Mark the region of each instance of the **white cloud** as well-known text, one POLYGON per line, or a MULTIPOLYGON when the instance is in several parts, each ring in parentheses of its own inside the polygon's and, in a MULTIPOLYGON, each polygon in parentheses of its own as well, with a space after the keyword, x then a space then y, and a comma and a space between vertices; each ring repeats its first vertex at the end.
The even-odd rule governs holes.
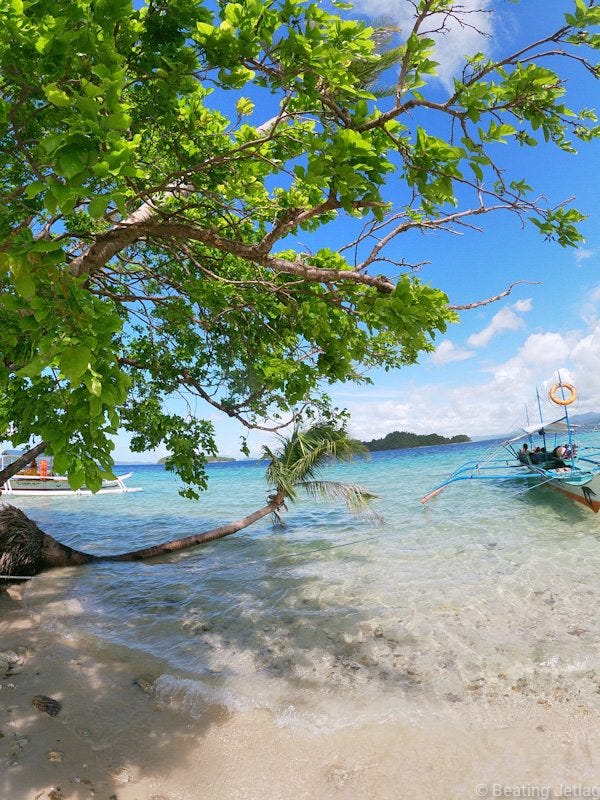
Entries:
POLYGON ((596 287, 589 293, 588 298, 592 303, 596 303, 600 302, 600 285, 596 287))
POLYGON ((526 420, 525 409, 527 405, 532 419, 538 417, 534 390, 539 387, 544 418, 552 417, 558 410, 548 399, 548 390, 560 374, 562 380, 574 383, 578 392, 578 402, 571 408, 574 413, 600 410, 600 322, 596 320, 585 331, 577 331, 536 333, 529 336, 513 357, 486 370, 484 379, 474 369, 464 373, 464 384, 444 389, 438 384, 405 385, 395 392, 403 402, 375 399, 371 402, 364 395, 353 402, 346 403, 352 414, 351 432, 363 440, 381 437, 394 430, 406 430, 418 433, 438 433, 448 436, 464 433, 472 436, 510 433, 526 420))
POLYGON ((532 300, 529 298, 517 301, 512 307, 515 311, 523 313, 528 312, 532 310, 533 306, 532 300))
POLYGON ((577 264, 580 265, 584 261, 588 259, 595 255, 595 251, 593 250, 582 248, 578 248, 575 253, 575 259, 577 264))
POLYGON ((532 309, 532 301, 528 298, 517 302, 511 306, 507 306, 496 313, 489 324, 480 331, 472 335, 468 338, 467 342, 471 347, 480 348, 488 345, 492 338, 502 331, 517 330, 525 325, 523 319, 514 312, 525 313, 532 309))
MULTIPOLYGON (((449 90, 453 88, 452 78, 461 69, 465 55, 472 55, 478 52, 486 52, 489 48, 490 37, 492 33, 492 17, 488 11, 492 0, 462 0, 461 6, 462 12, 460 20, 439 13, 432 16, 421 29, 422 32, 432 32, 430 37, 437 41, 433 58, 439 63, 439 77, 449 90), (434 33, 443 26, 443 32, 434 33)), ((402 36, 408 36, 414 23, 414 10, 411 3, 401 0, 355 0, 355 8, 373 18, 382 18, 391 20, 400 27, 402 36)))
POLYGON ((453 344, 450 340, 444 340, 438 345, 436 350, 431 356, 431 362, 437 366, 452 362, 465 360, 473 357, 475 352, 464 349, 462 349, 453 344))

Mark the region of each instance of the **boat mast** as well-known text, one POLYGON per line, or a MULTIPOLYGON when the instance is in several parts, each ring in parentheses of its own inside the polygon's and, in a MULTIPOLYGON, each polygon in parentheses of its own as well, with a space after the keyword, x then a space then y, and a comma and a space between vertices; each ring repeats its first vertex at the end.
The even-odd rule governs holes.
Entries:
POLYGON ((540 432, 542 436, 544 451, 546 453, 546 435, 545 430, 543 426, 543 417, 542 413, 540 396, 538 387, 536 387, 536 395, 540 422, 542 425, 540 432))
MULTIPOLYGON (((528 407, 526 404, 525 409, 526 421, 528 428, 530 425, 530 421, 528 407)), ((528 435, 528 440, 530 448, 534 447, 533 446, 533 440, 532 435, 530 432, 528 435)))
MULTIPOLYGON (((572 438, 572 431, 569 418, 568 410, 568 406, 566 404, 564 407, 565 419, 567 426, 569 449, 571 453, 570 462, 571 460, 571 465, 574 469, 575 464, 574 461, 574 450, 572 438)), ((562 399, 565 400, 565 394, 560 374, 558 371, 558 379, 561 390, 562 399)))

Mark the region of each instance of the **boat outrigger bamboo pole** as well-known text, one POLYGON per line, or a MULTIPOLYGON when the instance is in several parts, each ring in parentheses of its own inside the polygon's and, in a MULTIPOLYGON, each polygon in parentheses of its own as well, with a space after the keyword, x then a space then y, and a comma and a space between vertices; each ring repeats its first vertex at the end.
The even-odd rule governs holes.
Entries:
POLYGON ((420 502, 423 504, 427 503, 431 499, 435 496, 439 494, 447 486, 449 482, 447 482, 438 487, 428 494, 422 498, 421 498, 420 502))

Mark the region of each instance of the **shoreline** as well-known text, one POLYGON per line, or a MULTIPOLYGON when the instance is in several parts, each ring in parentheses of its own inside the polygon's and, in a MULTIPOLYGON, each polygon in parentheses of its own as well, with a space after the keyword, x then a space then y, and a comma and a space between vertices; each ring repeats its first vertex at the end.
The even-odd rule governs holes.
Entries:
POLYGON ((0 673, 0 751, 3 767, 2 800, 235 800, 280 800, 302 798, 330 800, 412 800, 416 797, 445 800, 482 796, 482 785, 490 797, 501 788, 529 787, 528 792, 509 796, 538 797, 567 796, 600 797, 600 780, 595 766, 600 758, 600 732, 591 728, 598 710, 565 703, 553 705, 516 694, 491 705, 479 704, 463 705, 453 717, 433 718, 424 713, 422 720, 363 725, 320 734, 277 725, 268 711, 225 712, 220 706, 207 706, 197 719, 159 703, 152 689, 153 673, 144 678, 142 669, 153 659, 140 658, 139 665, 87 649, 58 633, 37 628, 21 600, 21 585, 0 594, 0 652, 15 654, 16 660, 8 671, 0 673), (54 718, 34 708, 30 700, 40 693, 60 701, 62 708, 54 718), (565 793, 578 786, 583 787, 579 795, 565 793))

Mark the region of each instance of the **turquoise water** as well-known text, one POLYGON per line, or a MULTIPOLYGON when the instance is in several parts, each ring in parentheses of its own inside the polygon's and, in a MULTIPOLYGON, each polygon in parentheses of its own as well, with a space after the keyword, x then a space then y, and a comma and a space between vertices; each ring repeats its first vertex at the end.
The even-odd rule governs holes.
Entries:
MULTIPOLYGON (((289 508, 286 530, 272 528, 268 519, 226 539, 153 562, 96 565, 47 573, 31 581, 25 600, 40 623, 108 655, 152 656, 153 673, 161 698, 194 716, 214 701, 231 710, 260 707, 270 710, 281 724, 326 728, 418 716, 425 707, 441 715, 462 704, 487 704, 515 692, 545 703, 599 704, 600 674, 600 517, 545 488, 523 493, 523 485, 456 484, 422 507, 418 500, 463 462, 481 456, 490 443, 374 453, 373 459, 330 468, 328 478, 358 482, 380 495, 374 506, 386 522, 358 521, 340 507, 306 500, 289 508)), ((71 546, 99 554, 133 549, 207 529, 243 516, 262 506, 267 493, 261 463, 211 464, 209 489, 197 503, 179 497, 177 479, 157 466, 135 466, 128 485, 142 487, 144 492, 96 497, 19 499, 18 504, 47 532, 71 546)))

